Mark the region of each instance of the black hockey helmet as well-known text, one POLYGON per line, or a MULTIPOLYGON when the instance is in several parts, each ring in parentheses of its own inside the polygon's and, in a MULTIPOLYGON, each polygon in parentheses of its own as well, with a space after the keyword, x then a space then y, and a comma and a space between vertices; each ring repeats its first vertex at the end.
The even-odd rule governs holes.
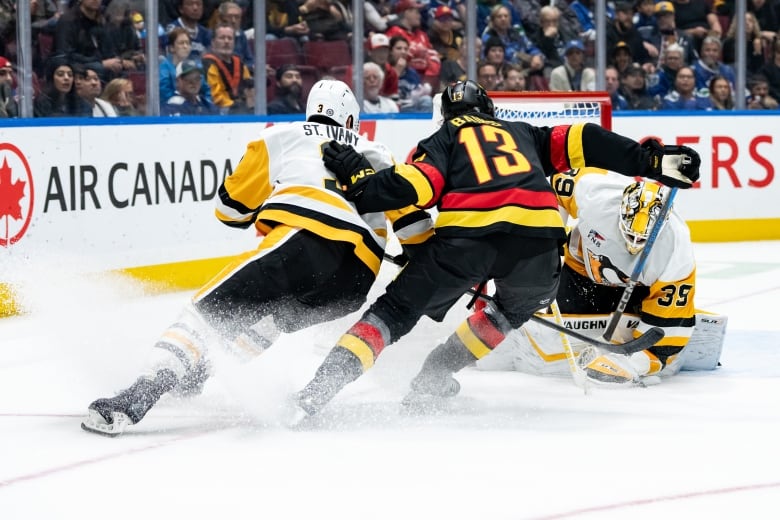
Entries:
POLYGON ((483 87, 476 82, 471 80, 460 81, 452 85, 448 86, 442 94, 442 101, 441 105, 443 118, 447 120, 471 111, 475 111, 492 116, 494 115, 494 104, 483 87))

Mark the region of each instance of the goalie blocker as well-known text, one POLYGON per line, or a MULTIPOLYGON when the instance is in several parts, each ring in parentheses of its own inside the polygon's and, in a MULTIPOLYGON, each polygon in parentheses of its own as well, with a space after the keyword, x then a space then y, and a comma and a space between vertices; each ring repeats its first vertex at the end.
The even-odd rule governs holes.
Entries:
MULTIPOLYGON (((514 370, 535 375, 569 376, 570 370, 559 334, 534 322, 528 322, 521 329, 510 334, 502 345, 495 349, 493 353, 477 362, 477 368, 483 370, 514 370)), ((693 333, 686 346, 676 358, 657 374, 663 377, 675 375, 680 371, 695 371, 714 370, 719 366, 727 325, 727 316, 696 310, 696 323, 693 333)), ((563 322, 566 327, 594 337, 601 335, 605 330, 610 319, 610 315, 563 315, 563 322)), ((613 338, 619 343, 631 339, 633 330, 639 322, 638 316, 627 314, 622 316, 613 338)), ((589 345, 573 340, 571 345, 576 355, 589 345)), ((541 316, 551 321, 555 320, 551 314, 541 316)))

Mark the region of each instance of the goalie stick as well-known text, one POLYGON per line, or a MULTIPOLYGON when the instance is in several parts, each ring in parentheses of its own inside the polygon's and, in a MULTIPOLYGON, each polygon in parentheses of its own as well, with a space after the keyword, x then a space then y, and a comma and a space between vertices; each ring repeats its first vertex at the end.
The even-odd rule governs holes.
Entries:
MULTIPOLYGON (((533 313, 530 319, 542 325, 610 352, 620 354, 628 355, 645 350, 653 346, 664 337, 664 331, 658 327, 653 327, 637 338, 621 344, 615 344, 603 341, 577 332, 569 329, 564 326, 549 321, 533 313)), ((468 289, 466 292, 471 295, 487 301, 493 301, 493 297, 489 295, 478 293, 473 289, 468 289)), ((389 254, 385 253, 384 258, 396 265, 402 267, 406 264, 397 257, 389 254)))
POLYGON ((679 188, 673 187, 670 192, 667 201, 661 209, 655 222, 650 234, 630 277, 629 282, 624 290, 620 300, 602 337, 608 341, 610 341, 619 322, 626 308, 651 251, 670 210, 679 188))

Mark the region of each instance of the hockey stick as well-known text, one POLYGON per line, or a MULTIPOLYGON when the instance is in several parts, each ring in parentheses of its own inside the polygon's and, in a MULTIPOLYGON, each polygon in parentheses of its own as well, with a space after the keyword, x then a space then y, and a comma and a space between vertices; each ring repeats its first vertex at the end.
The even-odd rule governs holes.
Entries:
POLYGON ((633 293, 651 251, 669 212, 672 206, 678 190, 675 186, 670 192, 666 202, 660 211, 645 245, 635 265, 628 284, 624 290, 620 300, 602 337, 608 341, 610 341, 633 293))
MULTIPOLYGON (((575 385, 583 389, 586 396, 589 392, 588 380, 583 370, 577 364, 574 351, 567 335, 561 332, 559 332, 561 342, 569 367, 575 385)), ((557 301, 553 301, 550 306, 552 313, 557 324, 563 326, 563 321, 557 301)))
MULTIPOLYGON (((564 326, 549 321, 533 313, 530 319, 542 325, 600 348, 613 353, 624 354, 628 355, 645 350, 653 346, 664 337, 664 332, 661 328, 653 327, 637 338, 622 344, 614 344, 596 339, 569 329, 564 326)), ((472 296, 478 294, 478 297, 487 301, 493 301, 493 296, 478 293, 472 289, 465 291, 472 296)), ((385 253, 384 258, 401 267, 406 264, 394 256, 385 253)))

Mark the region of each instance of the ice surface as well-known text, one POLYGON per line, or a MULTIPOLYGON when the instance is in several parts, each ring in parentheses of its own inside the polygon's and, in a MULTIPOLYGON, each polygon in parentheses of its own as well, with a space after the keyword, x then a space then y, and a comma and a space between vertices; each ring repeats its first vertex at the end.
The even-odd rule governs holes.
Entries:
MULTIPOLYGON (((27 290, 28 316, 0 320, 0 517, 4 519, 201 519, 458 519, 624 518, 778 518, 780 514, 780 317, 780 241, 727 244, 696 244, 698 266, 697 307, 728 315, 730 321, 720 370, 709 372, 685 372, 655 387, 614 390, 595 388, 587 396, 567 378, 543 378, 512 372, 486 372, 468 369, 458 375, 463 391, 448 407, 426 417, 401 414, 399 403, 426 353, 449 334, 466 314, 461 304, 440 325, 424 319, 410 335, 388 349, 369 373, 345 389, 309 427, 294 432, 280 424, 281 404, 288 393, 305 385, 333 343, 359 314, 284 337, 264 356, 244 366, 217 355, 218 376, 209 381, 203 395, 184 402, 165 397, 137 427, 115 439, 84 433, 78 426, 89 402, 127 386, 144 368, 146 352, 189 296, 187 292, 143 298, 119 279, 58 280, 56 268, 27 290)), ((382 284, 392 279, 395 267, 386 265, 381 274, 382 284)))

